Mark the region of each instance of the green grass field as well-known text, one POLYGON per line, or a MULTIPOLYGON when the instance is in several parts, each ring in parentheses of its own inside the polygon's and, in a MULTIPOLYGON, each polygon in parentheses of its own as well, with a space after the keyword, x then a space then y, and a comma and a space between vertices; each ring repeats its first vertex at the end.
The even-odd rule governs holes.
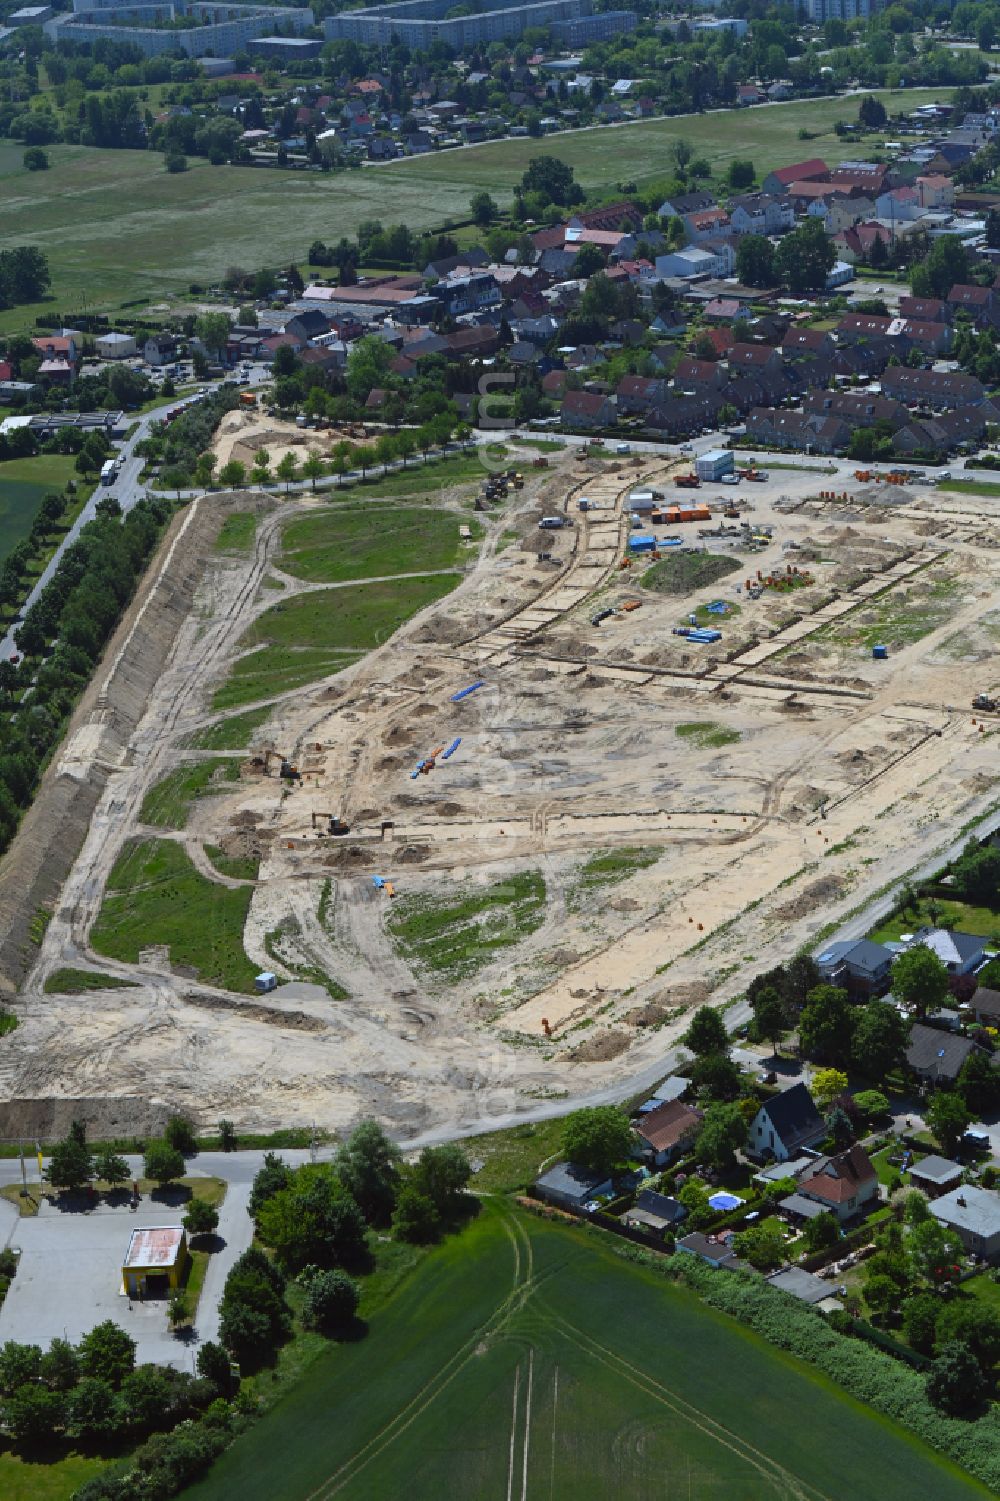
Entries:
POLYGON ((675 735, 692 743, 701 748, 720 748, 731 743, 738 742, 741 738, 740 733, 732 728, 709 721, 695 721, 678 724, 675 728, 675 735))
POLYGON ((366 1339, 319 1355, 304 1381, 231 1448, 208 1477, 186 1493, 189 1501, 331 1501, 361 1501, 404 1494, 411 1501, 437 1501, 441 1497, 633 1501, 641 1496, 683 1501, 841 1501, 848 1499, 967 1501, 989 1493, 890 1423, 879 1419, 807 1368, 649 1271, 623 1261, 600 1237, 489 1206, 466 1232, 433 1251, 372 1316, 366 1339))
POLYGON ((188 743, 193 748, 211 750, 243 749, 248 746, 256 730, 266 722, 271 712, 270 707, 263 707, 225 718, 192 735, 188 743))
POLYGON ((743 565, 738 559, 721 555, 676 552, 669 554, 646 570, 639 581, 643 587, 669 595, 685 595, 699 589, 706 588, 732 573, 740 570, 743 565))
POLYGON ((409 578, 397 582, 368 584, 354 589, 319 590, 279 602, 263 613, 244 638, 244 646, 260 648, 239 659, 213 698, 213 709, 224 709, 250 703, 342 671, 367 651, 383 643, 411 616, 453 589, 460 579, 455 573, 409 578))
POLYGON ((249 551, 252 547, 260 517, 252 512, 235 512, 225 519, 215 543, 215 547, 217 551, 240 553, 249 551))
POLYGON ((540 871, 519 872, 489 886, 463 886, 462 895, 456 898, 397 898, 387 926, 400 947, 423 965, 453 981, 470 976, 493 959, 500 950, 522 940, 541 925, 545 912, 545 883, 540 871))
POLYGON ((620 849, 598 852, 586 860, 568 884, 565 892, 568 910, 577 910, 584 897, 595 890, 627 878, 657 862, 661 852, 657 849, 637 847, 625 847, 620 849))
POLYGON ((45 994, 83 994, 93 990, 129 988, 134 988, 133 983, 115 976, 70 968, 59 968, 46 978, 43 988, 45 994))
POLYGON ((281 570, 308 582, 336 583, 347 580, 453 567, 468 545, 459 540, 459 519, 452 513, 426 508, 399 506, 373 516, 370 507, 333 508, 294 520, 283 529, 281 570))
POLYGON ((173 964, 189 968, 199 980, 237 992, 252 993, 256 970, 243 951, 243 933, 253 887, 231 888, 209 882, 195 869, 183 848, 169 840, 130 840, 114 865, 99 915, 90 937, 94 951, 125 962, 137 962, 141 951, 152 946, 166 946, 173 964))
MULTIPOLYGON (((642 186, 667 175, 669 143, 682 135, 717 169, 735 156, 752 158, 759 172, 827 152, 833 162, 864 154, 864 142, 840 143, 832 131, 836 120, 856 118, 857 99, 802 100, 738 114, 727 111, 569 133, 546 140, 507 140, 334 175, 209 165, 195 158, 186 173, 168 174, 160 154, 57 145, 49 148, 50 171, 30 174, 21 167, 22 147, 0 150, 0 188, 4 201, 4 235, 10 243, 35 243, 47 253, 53 274, 52 302, 67 311, 102 310, 163 300, 220 277, 228 265, 258 266, 302 261, 312 239, 353 233, 364 218, 407 223, 412 229, 428 229, 446 220, 467 217, 470 195, 485 186, 504 204, 531 157, 545 151, 573 165, 586 189, 610 189, 626 177, 642 186), (803 143, 797 136, 803 125, 818 136, 803 143)), ((880 92, 890 111, 950 97, 950 89, 880 92)), ((0 315, 0 332, 29 328, 39 307, 31 304, 0 315)))
POLYGON ((231 789, 231 784, 239 781, 240 761, 234 758, 218 758, 182 765, 176 768, 154 785, 146 795, 140 808, 140 821, 151 826, 177 830, 183 829, 188 819, 191 802, 196 798, 231 789))
POLYGON ((928 900, 918 899, 915 909, 893 915, 869 934, 872 941, 880 943, 899 940, 903 933, 912 933, 921 926, 941 926, 990 939, 994 943, 1000 943, 1000 912, 959 901, 935 898, 935 916, 932 921, 928 900))
POLYGON ((68 480, 76 477, 72 455, 40 455, 32 458, 9 460, 0 464, 0 561, 7 557, 16 545, 28 536, 44 496, 50 492, 62 492, 68 480))

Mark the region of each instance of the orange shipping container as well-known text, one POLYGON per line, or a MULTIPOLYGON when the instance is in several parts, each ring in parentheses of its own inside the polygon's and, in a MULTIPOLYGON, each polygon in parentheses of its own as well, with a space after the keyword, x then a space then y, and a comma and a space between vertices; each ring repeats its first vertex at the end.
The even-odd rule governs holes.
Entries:
POLYGON ((665 513, 665 524, 676 524, 706 519, 711 519, 711 511, 706 505, 694 505, 690 506, 670 506, 665 513))

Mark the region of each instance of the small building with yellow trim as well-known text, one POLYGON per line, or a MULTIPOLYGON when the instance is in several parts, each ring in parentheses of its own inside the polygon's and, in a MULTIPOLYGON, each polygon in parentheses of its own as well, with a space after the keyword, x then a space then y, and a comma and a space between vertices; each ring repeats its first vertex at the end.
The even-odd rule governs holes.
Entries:
POLYGON ((122 1270, 122 1294, 132 1297, 142 1297, 174 1290, 181 1286, 189 1257, 186 1233, 182 1226, 148 1227, 133 1228, 122 1270))

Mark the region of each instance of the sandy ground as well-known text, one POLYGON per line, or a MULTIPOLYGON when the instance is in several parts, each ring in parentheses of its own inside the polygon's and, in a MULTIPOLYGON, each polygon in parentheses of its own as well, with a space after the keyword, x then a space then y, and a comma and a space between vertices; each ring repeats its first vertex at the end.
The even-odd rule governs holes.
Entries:
POLYGON ((249 470, 259 449, 266 449, 274 469, 289 452, 300 462, 312 452, 324 458, 329 457, 335 444, 344 439, 356 443, 359 439, 356 429, 300 429, 295 424, 265 415, 260 409, 235 410, 225 416, 211 446, 219 470, 232 459, 243 463, 249 470))
MULTIPOLYGON (((681 527, 687 544, 737 552, 739 571, 685 599, 644 590, 640 567, 622 570, 628 489, 641 479, 670 491, 670 467, 653 460, 599 469, 568 458, 531 482, 504 514, 484 516, 488 535, 459 588, 354 667, 325 682, 278 696, 255 744, 295 755, 305 779, 291 794, 249 758, 236 788, 196 804, 181 840, 208 875, 204 843, 264 854, 244 942, 251 959, 277 969, 263 936, 281 928, 278 950, 290 981, 304 968, 329 974, 351 993, 343 1002, 308 984, 255 1001, 211 991, 152 953, 138 969, 95 958, 87 942, 113 859, 137 825, 143 793, 181 758, 204 759, 183 741, 217 717, 206 708, 250 621, 279 596, 261 585, 275 565, 283 520, 315 504, 309 496, 276 506, 261 526, 252 559, 209 558, 195 604, 94 819, 42 945, 0 1079, 4 1094, 155 1094, 210 1122, 224 1115, 263 1127, 311 1120, 336 1128, 372 1112, 400 1131, 471 1122, 537 1100, 586 1093, 651 1063, 677 1041, 687 1010, 707 997, 719 1003, 939 848, 996 795, 994 728, 969 712, 973 693, 997 688, 993 665, 1000 605, 995 503, 910 489, 889 494, 839 478, 848 500, 815 501, 821 478, 789 469, 737 492, 750 520, 774 527, 773 541, 756 555, 681 527), (402 954, 386 924, 392 903, 370 880, 379 873, 405 898, 450 900, 527 869, 545 876, 545 920, 456 984, 402 954), (41 994, 43 977, 59 964, 88 965, 143 981, 139 989, 64 999, 41 994), (579 870, 590 855, 627 846, 653 851, 655 862, 631 877, 585 893, 579 870), (698 647, 671 633, 691 609, 716 597, 739 608, 719 618, 722 641, 698 647), (794 567, 810 571, 810 586, 751 599, 743 583, 794 567), (416 761, 459 736, 459 751, 414 781, 416 761), (595 608, 636 600, 642 607, 592 626, 595 608), (536 519, 562 507, 573 525, 540 533, 536 519), (735 738, 715 747, 689 725, 722 727, 735 738), (889 661, 874 662, 862 631, 886 641, 889 661), (324 834, 327 813, 350 823, 346 839, 324 834), (485 686, 457 704, 451 695, 476 680, 485 686)), ((67 751, 77 775, 93 748, 80 738, 67 751)))

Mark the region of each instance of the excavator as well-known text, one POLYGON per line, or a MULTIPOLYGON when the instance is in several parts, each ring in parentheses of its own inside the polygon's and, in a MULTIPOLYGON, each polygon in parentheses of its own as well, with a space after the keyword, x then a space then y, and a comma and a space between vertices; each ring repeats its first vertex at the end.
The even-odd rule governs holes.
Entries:
POLYGON ((349 825, 339 817, 330 813, 312 811, 311 816, 312 827, 314 831, 325 821, 327 826, 326 831, 329 835, 342 836, 347 834, 351 831, 349 825))
POLYGON ((269 749, 264 752, 263 759, 263 769, 265 777, 270 775, 270 768, 272 760, 276 759, 279 764, 279 775, 281 779, 293 782, 302 780, 301 774, 296 766, 290 762, 286 754, 273 749, 269 749))

